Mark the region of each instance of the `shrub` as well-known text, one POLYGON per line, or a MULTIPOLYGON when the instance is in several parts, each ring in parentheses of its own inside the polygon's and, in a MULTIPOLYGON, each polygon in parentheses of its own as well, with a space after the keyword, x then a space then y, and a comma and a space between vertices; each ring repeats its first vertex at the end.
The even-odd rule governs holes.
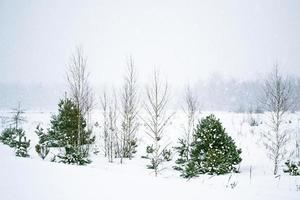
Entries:
POLYGON ((16 152, 16 156, 23 157, 29 157, 28 150, 28 149, 30 146, 30 140, 27 141, 26 137, 25 136, 21 138, 19 142, 17 142, 16 152))
POLYGON ((68 146, 66 147, 65 148, 65 153, 61 155, 57 155, 57 156, 55 159, 56 162, 64 163, 66 164, 70 164, 85 165, 91 163, 91 162, 87 157, 86 152, 83 151, 78 148, 72 146, 68 146))
POLYGON ((7 145, 13 148, 16 147, 17 130, 14 128, 6 128, 6 130, 5 128, 1 134, 0 139, 0 140, 3 144, 7 145))
POLYGON ((296 176, 300 176, 300 161, 297 163, 289 160, 288 159, 286 163, 285 161, 285 165, 287 166, 287 169, 282 170, 286 173, 289 173, 289 175, 296 176))
POLYGON ((2 143, 7 145, 11 147, 11 148, 15 148, 16 152, 16 156, 23 157, 28 157, 28 149, 30 146, 30 140, 27 141, 24 130, 20 128, 7 128, 1 133, 0 140, 2 143))
POLYGON ((146 151, 147 155, 146 156, 142 156, 142 158, 149 159, 150 159, 150 165, 149 163, 146 167, 149 169, 155 169, 162 163, 166 161, 167 162, 168 162, 172 160, 172 155, 171 150, 166 148, 162 150, 160 154, 159 153, 158 158, 154 158, 155 150, 153 146, 153 145, 146 147, 146 151))
POLYGON ((187 140, 180 138, 178 141, 178 146, 175 147, 176 152, 177 150, 178 156, 178 157, 176 161, 175 160, 176 166, 172 167, 176 170, 183 172, 186 167, 187 164, 189 160, 189 148, 190 144, 187 141, 187 140))
POLYGON ((47 156, 50 150, 49 149, 46 145, 42 145, 38 144, 35 146, 35 149, 39 156, 44 160, 47 156))
POLYGON ((36 133, 39 138, 39 142, 35 147, 35 149, 39 156, 44 160, 47 156, 49 152, 50 151, 49 146, 56 146, 54 138, 49 137, 49 135, 45 133, 44 134, 44 130, 39 124, 36 128, 36 133))
POLYGON ((252 116, 249 120, 249 125, 253 127, 254 126, 258 126, 259 124, 257 120, 254 118, 252 116))

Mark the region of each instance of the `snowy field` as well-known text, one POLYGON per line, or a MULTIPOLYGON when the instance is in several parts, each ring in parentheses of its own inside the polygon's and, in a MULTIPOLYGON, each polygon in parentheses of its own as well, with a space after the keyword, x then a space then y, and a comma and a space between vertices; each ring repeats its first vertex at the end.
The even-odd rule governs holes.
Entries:
MULTIPOLYGON (((300 200, 300 177, 295 177, 282 173, 283 163, 276 178, 272 174, 272 162, 267 158, 262 139, 262 133, 266 128, 266 115, 251 115, 259 122, 259 126, 249 126, 250 115, 225 112, 212 112, 220 119, 227 131, 234 139, 238 147, 242 149, 242 161, 239 167, 241 173, 216 176, 203 175, 190 180, 180 178, 178 172, 172 169, 175 159, 165 165, 165 169, 156 178, 151 170, 146 169, 147 160, 141 158, 145 153, 147 138, 142 127, 138 133, 139 143, 138 153, 133 160, 127 160, 122 164, 116 159, 113 164, 108 162, 101 153, 97 155, 91 154, 92 164, 85 166, 75 166, 49 162, 51 152, 46 161, 42 161, 33 148, 39 140, 34 131, 39 123, 45 128, 49 127, 51 112, 26 112, 27 123, 22 124, 27 136, 31 141, 30 158, 19 158, 14 156, 14 151, 7 146, 0 144, 0 200, 7 200, 42 200, 70 199, 74 200, 85 199, 167 199, 177 200, 190 199, 239 199, 286 200, 291 199, 300 200)), ((178 112, 174 117, 166 133, 166 138, 172 147, 176 145, 177 138, 182 135, 183 118, 178 112)), ((291 138, 289 146, 291 151, 295 150, 295 140, 299 126, 300 113, 289 115, 285 122, 289 125, 291 132, 291 138)), ((8 112, 2 111, 0 114, 1 118, 0 129, 3 130, 6 120, 3 116, 8 116, 8 112)), ((97 120, 101 125, 100 111, 92 116, 93 125, 97 120)), ((98 139, 101 133, 99 128, 94 127, 94 132, 98 139)), ((211 112, 203 112, 200 117, 205 116, 211 112)), ((96 146, 101 151, 101 144, 96 146)))

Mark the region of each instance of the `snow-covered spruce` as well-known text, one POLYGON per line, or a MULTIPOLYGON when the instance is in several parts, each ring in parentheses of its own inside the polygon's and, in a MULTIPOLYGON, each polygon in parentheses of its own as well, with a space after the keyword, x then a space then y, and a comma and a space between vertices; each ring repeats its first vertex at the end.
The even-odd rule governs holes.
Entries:
POLYGON ((30 146, 30 140, 27 140, 26 136, 25 135, 25 131, 19 126, 25 121, 25 117, 23 117, 24 112, 25 113, 23 109, 22 110, 19 102, 18 107, 17 107, 13 109, 12 114, 13 114, 10 121, 11 122, 10 127, 5 129, 1 134, 0 136, 0 140, 2 143, 7 145, 11 147, 11 148, 15 148, 15 155, 21 157, 29 157, 28 150, 30 146))
POLYGON ((238 171, 236 167, 242 160, 240 156, 241 150, 236 147, 235 143, 232 138, 228 135, 220 122, 214 115, 210 115, 198 122, 195 132, 193 136, 193 141, 191 145, 190 159, 186 166, 182 171, 182 177, 189 178, 197 176, 200 174, 223 174, 231 172, 236 172, 238 171))
POLYGON ((91 131, 86 129, 86 121, 75 104, 71 99, 66 98, 66 99, 60 101, 58 111, 59 111, 58 115, 52 115, 51 126, 47 134, 43 133, 42 130, 37 130, 40 139, 39 142, 40 145, 50 147, 59 147, 64 149, 52 159, 52 161, 62 162, 64 163, 81 165, 86 164, 90 162, 87 158, 89 153, 89 144, 93 143, 96 137, 91 137, 91 131), (78 122, 80 120, 81 134, 78 134, 78 122), (81 146, 78 146, 78 141, 80 141, 81 146))

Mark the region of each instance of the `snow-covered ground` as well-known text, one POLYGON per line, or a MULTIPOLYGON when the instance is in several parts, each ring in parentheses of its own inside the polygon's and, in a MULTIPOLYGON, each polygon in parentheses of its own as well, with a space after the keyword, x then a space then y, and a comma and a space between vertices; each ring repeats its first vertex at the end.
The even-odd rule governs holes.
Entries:
MULTIPOLYGON (((263 146, 261 133, 266 129, 266 115, 252 115, 259 121, 259 126, 252 127, 248 125, 250 115, 225 112, 214 112, 224 125, 227 131, 235 140, 238 147, 242 148, 242 156, 243 160, 240 166, 240 173, 217 176, 204 175, 190 180, 180 178, 178 172, 173 170, 174 160, 167 164, 159 177, 154 177, 150 170, 146 169, 147 160, 139 158, 144 154, 147 137, 141 128, 139 132, 139 146, 138 153, 134 159, 126 161, 121 165, 117 159, 114 163, 110 163, 100 154, 91 156, 93 162, 86 166, 75 166, 42 161, 35 152, 34 147, 38 140, 34 130, 39 123, 45 128, 49 127, 50 112, 26 112, 27 122, 23 124, 27 136, 31 141, 30 158, 19 158, 14 156, 13 150, 0 143, 0 200, 10 200, 70 199, 74 200, 81 199, 175 199, 259 199, 267 200, 286 199, 300 200, 300 177, 289 176, 283 173, 281 167, 279 176, 275 177, 272 174, 272 163, 267 157, 263 146)), ((177 139, 182 133, 182 126, 183 120, 181 114, 177 112, 166 133, 166 139, 175 147, 177 139)), ((291 129, 291 135, 290 150, 294 150, 295 144, 295 136, 297 132, 300 115, 296 113, 289 115, 286 121, 291 129)), ((93 122, 100 121, 100 116, 96 114, 92 117, 93 122)), ((96 136, 100 136, 100 130, 93 128, 96 136)), ((9 112, 1 111, 0 116, 7 116, 9 112)), ((203 112, 200 117, 205 116, 211 112, 203 112)), ((0 129, 5 128, 0 123, 0 129)), ((5 122, 4 117, 1 122, 5 122)))

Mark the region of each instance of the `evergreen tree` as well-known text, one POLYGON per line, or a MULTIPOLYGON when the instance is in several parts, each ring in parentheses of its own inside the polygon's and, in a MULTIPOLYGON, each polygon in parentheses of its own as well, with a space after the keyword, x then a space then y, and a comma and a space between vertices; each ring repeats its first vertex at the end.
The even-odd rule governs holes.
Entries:
POLYGON ((30 146, 30 140, 27 140, 26 136, 25 135, 25 131, 23 131, 23 130, 19 128, 20 129, 16 129, 17 131, 17 138, 18 138, 16 142, 16 156, 23 157, 29 157, 28 150, 28 149, 30 146))
POLYGON ((44 160, 47 156, 50 150, 49 147, 49 141, 51 141, 47 134, 44 133, 44 129, 39 126, 41 125, 38 125, 36 129, 36 131, 35 131, 39 138, 39 142, 35 147, 35 149, 39 156, 44 160))
POLYGON ((96 137, 91 137, 91 131, 86 129, 86 121, 77 107, 73 101, 67 98, 65 100, 61 100, 58 106, 58 115, 52 116, 51 125, 50 129, 48 129, 48 134, 46 135, 42 132, 40 132, 40 143, 45 144, 50 147, 63 147, 64 151, 55 158, 54 161, 66 163, 70 163, 82 165, 91 162, 86 158, 88 157, 89 145, 93 143, 96 137), (80 123, 81 130, 78 130, 78 123, 80 123), (80 141, 81 146, 78 146, 78 141, 80 141), (77 133, 80 131, 80 134, 77 133))
POLYGON ((4 144, 8 145, 12 148, 15 148, 16 152, 16 156, 23 157, 27 157, 29 156, 28 151, 28 149, 30 145, 30 140, 27 140, 26 136, 25 135, 25 131, 21 128, 20 127, 21 123, 25 121, 25 119, 23 116, 24 112, 25 111, 21 109, 20 103, 19 103, 17 108, 14 108, 12 112, 13 114, 10 121, 11 123, 9 128, 7 128, 1 133, 0 137, 0 141, 4 144))
POLYGON ((192 138, 195 128, 195 123, 197 116, 199 113, 199 103, 196 95, 188 85, 184 96, 184 101, 183 110, 185 118, 185 122, 183 125, 184 134, 182 138, 179 138, 178 142, 178 146, 174 147, 178 154, 178 157, 176 161, 175 160, 176 166, 173 167, 174 169, 182 172, 185 168, 187 164, 190 160, 190 153, 192 138))
POLYGON ((290 174, 288 175, 296 176, 300 176, 300 161, 297 162, 288 160, 285 163, 285 164, 287 168, 283 170, 284 172, 290 174))
POLYGON ((16 132, 17 132, 15 128, 7 128, 3 130, 0 136, 0 141, 4 144, 9 146, 13 148, 16 147, 16 140, 17 136, 16 132))
POLYGON ((92 161, 87 158, 88 154, 88 152, 82 150, 78 150, 80 149, 71 145, 67 145, 65 148, 65 150, 64 154, 61 154, 57 155, 56 161, 67 164, 71 164, 84 165, 91 163, 91 162, 92 161))
POLYGON ((236 165, 240 163, 242 159, 240 157, 241 149, 237 149, 236 145, 232 138, 228 135, 220 122, 214 115, 210 115, 200 121, 198 124, 194 133, 193 140, 191 147, 190 160, 187 164, 183 172, 182 176, 189 178, 196 176, 199 174, 218 174, 216 175, 232 172, 232 171, 237 172, 236 165))
POLYGON ((1 142, 11 147, 11 148, 15 148, 16 152, 16 156, 23 157, 27 157, 29 156, 28 151, 28 149, 30 145, 30 140, 27 140, 24 130, 20 128, 16 129, 17 128, 7 128, 1 133, 0 140, 1 142))
POLYGON ((185 168, 189 160, 190 160, 189 149, 190 144, 188 144, 187 140, 182 138, 178 139, 178 146, 175 147, 176 152, 177 150, 178 156, 178 157, 176 161, 175 160, 176 166, 173 167, 174 169, 183 172, 185 168))
POLYGON ((67 145, 71 145, 77 148, 77 144, 78 139, 81 141, 80 144, 85 145, 93 143, 96 137, 91 137, 91 131, 86 129, 86 121, 73 101, 67 98, 65 100, 61 100, 58 106, 58 115, 53 115, 51 122, 51 127, 48 131, 48 135, 39 137, 42 140, 47 140, 50 146, 57 147, 66 147, 67 145), (80 119, 80 126, 82 130, 80 130, 81 134, 79 139, 78 136, 78 122, 80 119))

